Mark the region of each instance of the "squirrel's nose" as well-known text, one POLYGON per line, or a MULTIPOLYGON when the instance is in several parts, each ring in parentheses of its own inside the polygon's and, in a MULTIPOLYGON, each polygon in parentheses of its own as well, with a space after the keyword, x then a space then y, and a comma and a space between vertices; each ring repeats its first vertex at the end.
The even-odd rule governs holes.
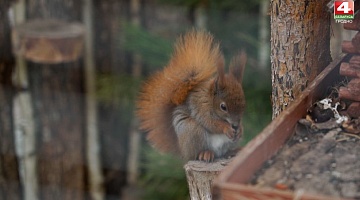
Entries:
POLYGON ((239 126, 238 125, 234 125, 233 123, 232 127, 235 131, 238 130, 239 126))

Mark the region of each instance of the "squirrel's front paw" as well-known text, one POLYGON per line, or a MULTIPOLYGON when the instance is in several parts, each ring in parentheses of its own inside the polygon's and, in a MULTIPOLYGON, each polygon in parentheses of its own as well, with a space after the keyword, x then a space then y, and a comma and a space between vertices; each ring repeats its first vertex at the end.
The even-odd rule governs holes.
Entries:
POLYGON ((198 160, 207 162, 211 162, 213 161, 215 156, 214 157, 214 152, 209 150, 204 151, 200 152, 198 156, 198 160))
POLYGON ((230 126, 225 126, 224 131, 223 131, 226 136, 230 139, 234 141, 236 141, 238 138, 239 137, 238 134, 237 134, 235 129, 234 129, 230 126))

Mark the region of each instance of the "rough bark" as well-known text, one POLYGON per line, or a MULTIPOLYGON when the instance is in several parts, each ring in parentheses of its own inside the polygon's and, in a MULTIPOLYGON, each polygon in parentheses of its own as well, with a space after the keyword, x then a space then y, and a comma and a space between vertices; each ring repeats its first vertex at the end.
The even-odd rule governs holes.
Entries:
MULTIPOLYGON (((128 139, 128 130, 124 126, 123 122, 127 120, 122 117, 123 110, 119 107, 118 102, 99 102, 97 106, 98 112, 98 125, 101 144, 102 148, 101 157, 102 167, 103 165, 104 185, 106 198, 116 197, 120 197, 122 188, 126 183, 126 175, 128 139)), ((125 5, 125 1, 108 0, 102 1, 94 1, 94 29, 98 32, 94 37, 94 52, 96 71, 97 77, 111 76, 118 75, 127 71, 126 66, 125 53, 119 44, 121 44, 122 28, 120 19, 126 18, 129 13, 128 5, 125 5)), ((112 90, 110 95, 114 96, 117 100, 116 91, 112 90)))
POLYGON ((11 33, 10 24, 8 16, 8 10, 12 1, 1 1, 0 4, 0 73, 0 199, 11 200, 21 199, 22 197, 18 167, 18 162, 15 151, 13 128, 13 119, 12 115, 14 88, 11 79, 15 64, 15 60, 12 54, 11 40, 10 33, 11 33))
MULTIPOLYGON (((84 88, 83 65, 81 60, 68 63, 52 64, 46 64, 27 62, 28 70, 29 90, 32 96, 33 107, 34 109, 35 127, 38 139, 37 150, 38 158, 37 167, 38 178, 39 184, 40 198, 45 199, 83 199, 85 187, 84 134, 84 88)), ((81 17, 81 9, 82 1, 70 0, 27 0, 26 13, 27 20, 36 19, 46 19, 53 18, 68 21, 80 21, 81 17)))
POLYGON ((343 62, 342 64, 341 62, 339 73, 344 76, 355 77, 360 78, 360 68, 352 67, 351 67, 349 63, 343 62))
POLYGON ((60 19, 67 21, 80 21, 82 13, 81 11, 82 5, 82 1, 70 0, 26 0, 26 15, 28 19, 47 19, 51 18, 60 19))
POLYGON ((36 129, 38 136, 38 161, 37 166, 38 178, 40 189, 40 197, 43 199, 82 199, 85 186, 84 179, 84 157, 83 153, 84 149, 84 123, 83 114, 84 110, 83 91, 83 73, 82 68, 79 62, 74 63, 51 65, 28 63, 29 89, 33 99, 34 114, 36 129))
POLYGON ((309 84, 324 67, 329 63, 331 58, 329 49, 330 33, 330 14, 326 9, 326 0, 317 1, 313 0, 305 1, 301 1, 289 0, 285 2, 281 0, 271 0, 271 54, 272 76, 272 83, 273 89, 272 93, 273 119, 292 102, 309 84))

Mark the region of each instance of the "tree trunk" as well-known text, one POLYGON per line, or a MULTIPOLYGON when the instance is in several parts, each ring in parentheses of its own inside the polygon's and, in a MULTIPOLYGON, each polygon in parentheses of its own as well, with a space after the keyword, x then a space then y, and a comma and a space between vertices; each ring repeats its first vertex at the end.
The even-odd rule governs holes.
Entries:
POLYGON ((94 47, 93 43, 94 37, 94 31, 93 24, 94 20, 93 11, 93 0, 83 0, 84 4, 83 9, 83 18, 86 29, 85 34, 86 34, 85 51, 85 57, 84 61, 85 69, 85 78, 86 82, 85 86, 86 92, 86 131, 87 135, 86 139, 87 147, 86 152, 88 168, 88 174, 89 190, 90 196, 92 200, 103 200, 105 196, 104 191, 103 183, 104 179, 102 172, 101 157, 101 152, 100 139, 98 127, 98 117, 96 95, 96 74, 95 70, 94 47))
POLYGON ((281 111, 285 109, 308 85, 316 76, 319 72, 323 70, 331 60, 329 47, 330 35, 330 15, 325 6, 328 1, 324 0, 317 1, 313 0, 307 1, 300 1, 290 0, 285 2, 281 0, 271 0, 271 53, 272 75, 272 85, 273 89, 272 94, 273 114, 273 118, 279 115, 281 111))
POLYGON ((84 180, 84 158, 83 151, 84 147, 83 143, 84 139, 83 100, 83 85, 81 81, 83 80, 83 73, 82 68, 79 62, 73 62, 75 63, 51 65, 28 63, 29 71, 29 89, 33 98, 34 113, 39 141, 38 142, 38 177, 40 188, 40 198, 45 199, 82 199, 85 185, 84 180))
MULTIPOLYGON (((101 161, 103 166, 104 186, 106 193, 106 198, 120 198, 122 187, 126 185, 126 175, 128 139, 128 132, 123 123, 126 119, 122 118, 124 112, 116 101, 118 97, 112 86, 106 89, 111 91, 109 95, 115 101, 105 103, 100 101, 97 106, 98 112, 98 125, 102 151, 101 161)), ((125 1, 111 0, 105 0, 101 1, 94 1, 94 29, 98 32, 94 37, 94 52, 96 71, 97 77, 115 77, 126 71, 125 53, 119 44, 121 40, 122 34, 121 20, 127 17, 129 10, 126 6, 125 1)))
MULTIPOLYGON (((139 159, 141 148, 141 137, 138 127, 138 123, 135 117, 131 120, 129 135, 129 153, 127 163, 127 179, 128 183, 132 188, 137 182, 138 175, 139 169, 139 159)), ((141 28, 141 4, 140 0, 130 0, 131 21, 132 25, 141 28)), ((142 59, 141 55, 137 53, 132 53, 132 77, 136 79, 140 79, 142 72, 142 59)))
POLYGON ((10 24, 8 16, 8 11, 11 1, 1 1, 0 4, 0 73, 0 199, 9 200, 22 199, 22 194, 19 175, 18 162, 15 151, 15 147, 13 129, 13 113, 12 115, 14 89, 11 78, 15 64, 15 60, 12 54, 11 39, 11 33, 10 24))
MULTIPOLYGON (((37 169, 39 185, 40 199, 84 199, 85 182, 84 135, 85 131, 84 108, 84 72, 82 61, 73 61, 73 62, 54 64, 44 64, 31 62, 27 62, 28 70, 29 90, 31 94, 34 109, 35 129, 38 137, 37 144, 37 155, 38 153, 37 169)), ((27 0, 26 15, 28 20, 35 19, 44 19, 53 18, 68 21, 80 21, 81 17, 81 1, 71 0, 27 0)))

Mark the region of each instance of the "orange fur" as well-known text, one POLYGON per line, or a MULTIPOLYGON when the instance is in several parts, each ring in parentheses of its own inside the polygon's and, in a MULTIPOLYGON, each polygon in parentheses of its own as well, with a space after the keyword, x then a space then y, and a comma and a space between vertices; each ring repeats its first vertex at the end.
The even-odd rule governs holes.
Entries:
POLYGON ((137 115, 141 122, 141 129, 148 131, 147 139, 160 151, 178 153, 178 146, 177 137, 172 124, 172 112, 175 107, 184 103, 190 91, 198 85, 212 78, 216 71, 218 65, 223 65, 224 61, 219 49, 219 45, 213 41, 213 37, 209 33, 198 31, 191 31, 184 36, 180 38, 175 45, 175 50, 171 59, 167 66, 161 71, 152 76, 144 85, 139 96, 137 115))

